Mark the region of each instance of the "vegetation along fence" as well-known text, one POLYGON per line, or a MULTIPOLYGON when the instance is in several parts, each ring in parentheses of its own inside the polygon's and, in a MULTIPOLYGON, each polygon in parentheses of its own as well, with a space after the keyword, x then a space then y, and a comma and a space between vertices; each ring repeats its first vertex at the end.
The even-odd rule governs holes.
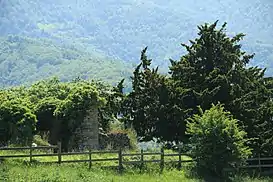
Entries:
POLYGON ((180 151, 176 153, 164 153, 163 149, 159 152, 145 152, 142 150, 138 153, 126 153, 121 150, 101 151, 91 151, 91 150, 84 152, 76 152, 62 153, 61 146, 59 142, 57 146, 53 146, 21 147, 4 148, 0 148, 0 151, 12 151, 16 152, 21 151, 19 152, 25 151, 24 154, 11 154, 12 152, 8 153, 8 155, 0 155, 0 159, 15 158, 29 158, 29 162, 33 162, 35 157, 57 157, 57 160, 48 162, 46 163, 59 163, 57 164, 66 163, 77 163, 84 162, 89 163, 89 168, 92 168, 92 163, 97 162, 102 162, 113 161, 118 162, 118 166, 116 166, 120 172, 123 170, 123 166, 129 164, 139 164, 141 169, 145 163, 159 163, 160 169, 163 170, 165 164, 171 161, 165 161, 166 157, 176 158, 170 162, 177 163, 178 168, 181 169, 182 163, 191 162, 193 160, 182 160, 183 155, 180 151), (64 156, 76 156, 79 155, 84 155, 88 156, 88 159, 62 160, 64 156), (91 158, 95 154, 101 155, 106 154, 115 154, 116 157, 108 158, 91 158), (35 150, 57 150, 57 153, 34 153, 35 150), (126 157, 131 157, 131 160, 126 159, 126 157), (138 157, 139 160, 135 160, 134 157, 138 157), (146 159, 147 156, 151 156, 150 157, 146 159))
MULTIPOLYGON (((3 151, 11 151, 15 152, 21 151, 19 152, 25 151, 25 154, 10 154, 10 153, 2 155, 0 154, 0 161, 4 159, 11 158, 29 158, 29 162, 33 162, 35 157, 57 157, 57 160, 48 162, 46 163, 59 163, 57 164, 66 163, 79 163, 83 162, 88 163, 89 169, 92 167, 92 163, 97 162, 101 162, 114 161, 118 162, 118 166, 113 166, 118 168, 119 172, 122 172, 124 164, 139 164, 141 170, 145 163, 159 163, 160 169, 163 171, 165 163, 170 162, 165 160, 166 157, 176 158, 170 161, 176 163, 177 163, 178 169, 181 169, 183 163, 193 162, 192 158, 187 160, 182 160, 182 156, 185 156, 185 154, 182 154, 180 150, 176 153, 164 153, 164 148, 159 152, 144 152, 142 149, 140 153, 125 153, 121 150, 103 151, 91 151, 91 150, 84 152, 75 152, 63 153, 61 149, 61 142, 56 146, 39 146, 35 147, 31 146, 27 147, 17 147, 7 148, 9 147, 0 148, 0 152, 3 151), (88 159, 62 160, 64 156, 76 156, 79 155, 83 155, 88 156, 88 159), (116 157, 108 158, 91 158, 95 153, 100 155, 107 154, 116 154, 116 157), (54 153, 55 152, 47 153, 34 153, 35 150, 47 150, 52 151, 54 150, 58 152, 54 153), (123 160, 127 157, 137 157, 137 155, 139 160, 123 160), (145 156, 151 156, 147 161, 145 158, 145 156)), ((241 168, 258 169, 260 170, 266 168, 273 168, 273 157, 262 158, 258 157, 259 158, 252 158, 247 160, 247 165, 239 167, 241 168)))

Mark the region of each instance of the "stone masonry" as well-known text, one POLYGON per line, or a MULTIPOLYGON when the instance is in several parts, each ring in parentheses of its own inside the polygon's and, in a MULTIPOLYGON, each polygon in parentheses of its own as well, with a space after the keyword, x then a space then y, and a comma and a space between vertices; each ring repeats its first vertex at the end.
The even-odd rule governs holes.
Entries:
POLYGON ((89 110, 88 110, 86 115, 81 125, 76 131, 74 135, 75 135, 76 143, 77 147, 79 150, 88 149, 98 149, 99 147, 99 132, 98 113, 98 108, 93 108, 89 110))

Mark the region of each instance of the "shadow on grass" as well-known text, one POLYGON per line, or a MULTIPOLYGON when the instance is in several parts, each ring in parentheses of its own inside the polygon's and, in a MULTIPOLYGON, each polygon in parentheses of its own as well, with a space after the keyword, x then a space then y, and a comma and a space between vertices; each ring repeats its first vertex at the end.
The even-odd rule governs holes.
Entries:
POLYGON ((226 173, 228 172, 222 173, 216 174, 216 173, 209 170, 201 169, 195 168, 197 167, 193 167, 189 169, 187 173, 188 175, 188 177, 198 179, 204 182, 230 182, 234 181, 235 173, 233 172, 226 173))

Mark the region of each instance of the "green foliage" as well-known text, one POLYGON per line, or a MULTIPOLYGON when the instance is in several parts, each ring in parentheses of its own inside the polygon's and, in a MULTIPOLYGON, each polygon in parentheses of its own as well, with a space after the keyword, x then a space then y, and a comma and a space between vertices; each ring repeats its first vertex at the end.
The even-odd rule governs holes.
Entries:
MULTIPOLYGON (((56 78, 52 78, 52 79, 40 81, 28 87, 17 87, 0 91, 0 113, 1 143, 13 142, 17 142, 17 137, 21 140, 31 140, 34 134, 42 134, 49 133, 49 136, 46 136, 51 144, 55 144, 60 139, 63 143, 63 148, 67 148, 67 145, 73 133, 81 124, 87 112, 91 109, 99 109, 103 115, 99 115, 99 122, 102 130, 107 131, 110 122, 116 119, 119 105, 120 100, 115 98, 122 96, 122 94, 116 91, 116 87, 112 87, 102 82, 86 81, 80 79, 70 82, 61 82, 56 78)), ((121 87, 122 83, 118 85, 121 87)))
POLYGON ((15 99, 13 100, 1 102, 0 107, 0 135, 1 140, 0 142, 4 144, 9 141, 13 143, 20 144, 29 144, 31 141, 36 128, 36 124, 37 120, 36 117, 31 110, 27 107, 27 102, 26 104, 24 100, 19 99, 15 99))
POLYGON ((78 82, 75 86, 71 88, 71 91, 67 96, 58 106, 54 112, 54 116, 56 116, 59 123, 60 123, 61 131, 60 139, 64 148, 67 149, 68 147, 71 148, 78 147, 76 146, 68 146, 68 142, 69 142, 71 137, 75 131, 81 124, 84 120, 84 118, 89 110, 92 109, 98 109, 98 107, 102 104, 103 99, 99 97, 99 96, 98 92, 94 86, 90 85, 86 82, 86 83, 82 82, 78 82))
POLYGON ((133 150, 137 150, 138 148, 137 143, 138 145, 137 135, 136 131, 134 129, 130 128, 125 130, 127 131, 126 132, 130 140, 130 149, 133 150))
MULTIPOLYGON (((102 53, 113 57, 117 57, 125 61, 136 61, 140 50, 145 45, 149 45, 151 54, 153 55, 157 65, 164 66, 160 68, 167 72, 168 60, 171 57, 177 57, 182 52, 176 47, 182 42, 189 40, 194 32, 192 29, 196 24, 217 20, 231 22, 230 30, 230 34, 234 34, 234 32, 248 32, 249 38, 246 38, 244 45, 248 51, 256 52, 259 58, 253 61, 253 65, 270 67, 269 73, 272 74, 272 57, 272 43, 271 39, 272 35, 272 12, 271 14, 272 1, 268 1, 261 3, 257 0, 249 5, 248 1, 242 1, 228 0, 224 2, 211 0, 207 2, 200 0, 188 2, 184 0, 174 0, 170 2, 161 0, 149 0, 145 2, 141 0, 136 0, 128 2, 127 0, 104 0, 103 2, 99 0, 88 1, 84 0, 60 0, 57 2, 50 0, 38 1, 36 0, 31 3, 27 0, 1 0, 0 25, 0 35, 7 36, 10 34, 23 36, 48 38, 67 45, 71 44, 79 49, 102 53)), ((72 72, 65 71, 65 76, 69 77, 72 72)), ((94 62, 93 67, 97 66, 102 63, 95 64, 94 62)), ((103 76, 102 73, 96 72, 96 74, 103 76)), ((93 72, 97 70, 90 67, 93 72)), ((106 71, 105 74, 110 73, 106 71)))
POLYGON ((37 146, 50 146, 50 145, 47 141, 43 140, 41 136, 39 135, 34 135, 33 138, 33 143, 37 144, 37 146))
POLYGON ((183 55, 179 61, 171 61, 172 66, 170 67, 171 81, 174 86, 174 94, 177 99, 177 105, 179 109, 185 112, 185 116, 189 117, 198 112, 198 106, 205 110, 210 108, 211 104, 216 104, 219 102, 225 105, 225 107, 234 117, 240 121, 240 125, 244 126, 249 138, 260 138, 251 142, 251 147, 254 148, 254 156, 263 151, 272 151, 272 148, 268 141, 273 137, 268 135, 264 136, 264 132, 269 130, 262 127, 271 128, 272 118, 272 100, 271 102, 272 93, 271 78, 265 78, 264 73, 266 71, 256 67, 246 67, 254 55, 249 55, 241 49, 240 41, 245 35, 239 34, 232 37, 227 36, 225 23, 218 30, 216 22, 212 24, 205 24, 198 27, 199 31, 198 38, 190 41, 190 45, 183 44, 187 51, 187 54, 183 55))
MULTIPOLYGON (((58 165, 54 164, 50 165, 45 165, 33 164, 29 165, 28 163, 24 164, 20 162, 5 162, 0 165, 0 181, 25 181, 34 182, 41 181, 58 182, 75 181, 98 182, 160 182, 202 182, 203 180, 193 177, 189 177, 186 171, 180 171, 172 169, 168 170, 164 170, 162 174, 157 170, 143 170, 142 174, 138 173, 140 172, 134 168, 127 170, 121 175, 115 171, 107 169, 93 168, 90 171, 87 164, 66 164, 58 165)), ((256 178, 245 176, 239 176, 233 181, 238 182, 268 182, 272 181, 272 178, 256 178)), ((70 155, 68 160, 73 160, 70 155)), ((110 158, 115 157, 113 156, 109 156, 110 158)), ((149 169, 152 166, 148 166, 149 169)))
POLYGON ((178 182, 182 181, 193 182, 198 182, 198 179, 191 179, 186 176, 185 172, 176 170, 171 170, 165 171, 161 174, 155 171, 146 172, 141 175, 138 170, 133 169, 129 171, 127 171, 121 175, 117 171, 107 169, 107 170, 96 168, 89 170, 87 165, 76 164, 70 165, 63 164, 61 165, 34 165, 8 164, 8 163, 0 166, 0 180, 5 181, 25 181, 34 182, 41 181, 58 182, 75 181, 98 182, 159 182, 157 181, 166 182, 178 182))
POLYGON ((243 163, 251 154, 251 150, 247 145, 248 139, 246 139, 246 132, 242 130, 239 126, 239 122, 231 116, 229 112, 224 111, 224 107, 219 104, 215 105, 212 105, 211 109, 207 110, 203 113, 201 109, 201 115, 194 115, 193 117, 187 125, 187 133, 191 135, 190 141, 192 148, 191 153, 192 157, 196 160, 196 166, 198 171, 204 174, 214 176, 218 176, 222 177, 223 173, 223 169, 228 168, 232 168, 243 163))
MULTIPOLYGON (((91 79, 102 80, 110 84, 114 83, 119 79, 128 78, 129 76, 131 65, 118 60, 109 58, 105 56, 97 54, 91 51, 88 51, 79 47, 58 43, 60 42, 44 38, 30 38, 19 36, 11 36, 7 37, 0 37, 0 88, 21 85, 29 85, 40 80, 47 79, 56 76, 62 81, 72 81, 76 76, 85 79, 91 79)), ((128 89, 129 85, 126 81, 126 88, 128 89)))
POLYGON ((114 121, 116 122, 111 122, 110 125, 110 129, 109 133, 112 134, 122 134, 127 135, 125 136, 129 138, 129 142, 130 142, 128 146, 129 146, 130 150, 137 150, 138 148, 138 137, 136 131, 132 128, 126 128, 124 127, 124 123, 119 121, 114 121))
POLYGON ((54 118, 55 120, 54 112, 61 101, 62 100, 57 99, 53 97, 45 97, 45 98, 40 100, 37 104, 34 109, 35 110, 35 114, 37 117, 38 122, 37 123, 37 130, 42 131, 49 131, 54 125, 54 118))
MULTIPOLYGON (((99 98, 99 95, 95 87, 91 85, 87 84, 78 83, 78 84, 71 88, 71 92, 67 95, 66 99, 58 106, 54 112, 54 116, 55 115, 60 119, 66 122, 69 122, 67 126, 72 126, 77 123, 78 125, 78 120, 83 120, 83 118, 86 114, 86 113, 91 107, 95 107, 95 108, 99 107, 101 103, 103 100, 99 98)), ((71 128, 75 128, 73 127, 68 127, 71 128)))
POLYGON ((187 52, 181 59, 177 61, 171 60, 170 72, 170 76, 165 76, 158 73, 158 69, 150 69, 151 61, 146 55, 147 47, 142 51, 141 58, 141 63, 135 68, 132 79, 132 92, 126 96, 124 100, 123 109, 124 120, 126 125, 134 127, 139 137, 146 141, 156 137, 160 141, 170 141, 172 142, 187 141, 188 135, 185 135, 186 125, 186 120, 198 112, 198 106, 205 110, 210 108, 211 104, 223 103, 236 119, 240 120, 240 126, 244 127, 248 134, 248 138, 255 138, 250 145, 255 148, 254 156, 263 151, 273 151, 270 142, 272 137, 265 133, 265 127, 271 128, 272 114, 272 84, 271 78, 265 78, 264 73, 266 71, 256 67, 247 67, 247 65, 254 56, 242 51, 239 42, 243 39, 244 35, 240 34, 230 37, 226 34, 226 22, 218 30, 216 21, 215 23, 198 26, 199 31, 196 39, 190 41, 190 45, 182 44, 187 52), (168 133, 172 130, 172 136, 168 133))
POLYGON ((121 113, 122 104, 124 100, 123 87, 124 80, 123 78, 115 87, 111 87, 100 84, 98 84, 98 89, 100 90, 100 94, 106 99, 106 104, 102 107, 99 108, 100 124, 102 125, 100 126, 103 130, 103 131, 107 133, 110 129, 110 124, 112 124, 118 122, 118 117, 120 120, 119 116, 121 113))
POLYGON ((179 140, 184 133, 181 133, 182 125, 178 125, 181 120, 173 120, 176 113, 172 112, 173 107, 171 101, 172 98, 169 95, 169 90, 167 79, 165 76, 159 74, 157 69, 152 69, 149 67, 152 60, 147 59, 146 53, 147 47, 142 51, 141 58, 141 62, 136 68, 134 72, 132 79, 132 85, 133 89, 131 93, 127 95, 124 101, 122 108, 123 113, 124 117, 125 125, 129 127, 132 126, 136 130, 138 137, 141 137, 141 140, 148 141, 153 139, 154 137, 164 141, 165 140, 170 141, 175 140, 179 140), (169 131, 173 131, 172 135, 169 134, 169 131))

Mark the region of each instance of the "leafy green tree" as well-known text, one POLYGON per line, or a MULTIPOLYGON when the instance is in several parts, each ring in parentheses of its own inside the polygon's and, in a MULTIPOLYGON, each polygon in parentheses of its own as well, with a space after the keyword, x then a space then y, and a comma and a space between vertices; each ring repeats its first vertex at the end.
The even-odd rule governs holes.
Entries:
POLYGON ((230 37, 226 34, 226 22, 218 30, 216 22, 212 24, 205 24, 198 27, 199 31, 198 36, 195 40, 190 40, 190 45, 182 44, 188 52, 178 61, 171 60, 170 73, 170 77, 161 75, 157 73, 157 69, 150 69, 151 61, 146 55, 147 47, 142 51, 141 58, 141 62, 134 71, 132 79, 132 92, 126 97, 123 108, 124 120, 130 124, 136 129, 138 136, 148 141, 154 137, 164 141, 187 141, 189 136, 185 133, 187 119, 198 113, 198 106, 205 110, 210 108, 212 104, 222 103, 228 111, 230 111, 235 118, 239 120, 240 124, 247 132, 249 138, 253 138, 249 145, 254 149, 253 155, 261 154, 266 155, 273 151, 270 142, 273 138, 270 134, 272 126, 272 79, 264 76, 265 70, 255 67, 246 67, 254 56, 242 51, 239 43, 243 39, 244 35, 240 34, 230 37), (172 136, 168 133, 172 130, 172 136))
POLYGON ((36 129, 36 124, 37 120, 35 115, 33 113, 29 108, 28 105, 25 100, 17 99, 16 99, 9 101, 5 101, 0 104, 0 138, 1 138, 0 142, 4 144, 7 144, 7 142, 11 142, 17 144, 29 144, 32 140, 32 138, 36 129))
POLYGON ((210 108, 211 103, 216 104, 219 102, 223 104, 227 110, 231 112, 234 117, 240 121, 241 126, 244 126, 249 138, 257 138, 251 144, 257 156, 261 148, 266 147, 272 148, 268 145, 264 145, 271 137, 263 135, 265 127, 270 128, 272 121, 272 106, 271 108, 272 88, 271 84, 264 76, 264 70, 254 67, 245 67, 255 55, 249 55, 242 51, 239 43, 245 35, 239 34, 233 37, 228 37, 225 31, 226 24, 223 24, 220 29, 216 29, 217 21, 213 25, 206 24, 199 27, 199 37, 190 41, 190 45, 181 44, 186 48, 187 52, 179 61, 175 61, 171 60, 170 75, 171 73, 171 81, 176 91, 177 105, 183 111, 188 111, 188 117, 195 113, 198 113, 198 106, 205 110, 210 108), (186 95, 182 100, 180 95, 186 95), (264 105, 271 106, 268 108, 264 105), (264 136, 264 138, 259 137, 264 136))
POLYGON ((174 96, 172 93, 171 85, 169 82, 167 77, 159 74, 158 72, 158 68, 154 69, 149 68, 152 60, 147 58, 146 53, 147 47, 141 52, 141 62, 136 68, 133 75, 132 80, 132 85, 133 91, 126 96, 123 107, 123 112, 125 119, 126 125, 130 126, 132 125, 136 131, 138 136, 143 140, 148 141, 156 137, 160 141, 179 141, 183 137, 184 133, 180 131, 185 131, 185 124, 184 126, 181 119, 183 112, 180 112, 173 103, 175 100, 174 96), (169 131, 172 131, 172 134, 170 135, 169 131))
POLYGON ((88 81, 77 79, 71 82, 61 82, 56 78, 52 78, 52 79, 40 81, 28 87, 16 87, 4 90, 0 90, 0 101, 1 105, 0 110, 0 127, 2 132, 1 143, 14 142, 15 143, 20 133, 20 139, 29 138, 35 134, 49 133, 48 139, 51 144, 55 144, 60 139, 63 143, 63 147, 68 150, 68 143, 75 130, 80 126, 88 110, 94 108, 99 110, 99 123, 103 131, 108 131, 109 123, 118 118, 116 117, 120 111, 121 103, 123 96, 122 90, 123 86, 123 81, 119 83, 117 87, 110 86, 102 82, 88 81), (22 123, 25 120, 24 128, 32 128, 31 132, 27 131, 19 132, 21 125, 19 127, 18 123, 22 123), (35 120, 34 124, 30 122, 31 118, 35 120), (12 132, 18 130, 18 132, 12 132))
POLYGON ((57 118, 57 121, 60 122, 61 129, 60 134, 60 139, 62 142, 62 144, 67 151, 68 147, 72 148, 75 146, 68 146, 70 138, 78 127, 80 126, 84 119, 87 113, 90 109, 98 109, 101 103, 102 104, 104 99, 100 97, 98 92, 94 86, 85 82, 78 82, 74 85, 71 86, 73 86, 71 90, 67 96, 58 106, 54 112, 54 114, 57 118))
POLYGON ((34 109, 38 122, 37 123, 37 130, 40 131, 50 131, 54 126, 54 122, 56 122, 56 117, 54 116, 54 112, 57 108, 58 106, 61 102, 61 100, 51 97, 47 97, 39 101, 34 109))
POLYGON ((230 112, 224 111, 224 107, 219 104, 215 105, 212 105, 212 107, 204 112, 200 109, 202 115, 194 115, 189 121, 187 125, 187 133, 191 135, 190 141, 192 148, 191 153, 192 157, 196 160, 196 169, 204 175, 223 177, 223 169, 228 168, 233 168, 243 163, 251 154, 251 149, 247 145, 248 139, 246 138, 247 134, 243 129, 239 127, 239 121, 233 118, 230 112))
POLYGON ((182 44, 186 49, 188 53, 181 57, 180 61, 171 61, 172 64, 170 68, 171 78, 175 82, 176 86, 185 89, 190 89, 192 97, 192 102, 191 106, 201 105, 202 108, 209 108, 211 103, 215 103, 219 102, 223 103, 232 100, 230 93, 230 91, 234 85, 234 80, 237 75, 234 74, 244 70, 246 65, 253 56, 251 55, 246 55, 240 49, 241 45, 237 44, 242 38, 244 34, 240 34, 232 38, 229 38, 224 31, 226 24, 223 25, 220 30, 216 29, 217 22, 211 25, 206 24, 198 27, 199 29, 198 37, 194 41, 190 41, 191 45, 182 44))
POLYGON ((101 132, 107 133, 110 129, 110 124, 120 119, 119 117, 121 113, 121 109, 124 98, 123 89, 124 89, 123 82, 124 84, 124 79, 123 79, 116 85, 118 86, 111 86, 97 82, 95 84, 99 93, 100 97, 103 97, 105 100, 105 104, 102 106, 98 108, 99 114, 99 121, 100 127, 102 130, 101 132))

